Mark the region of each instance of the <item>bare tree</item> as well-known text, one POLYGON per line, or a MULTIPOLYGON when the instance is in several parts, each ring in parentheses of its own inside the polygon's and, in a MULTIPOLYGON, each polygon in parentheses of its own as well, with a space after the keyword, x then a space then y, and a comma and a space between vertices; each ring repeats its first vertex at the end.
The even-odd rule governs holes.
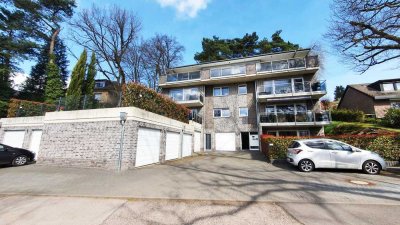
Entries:
POLYGON ((175 38, 166 35, 156 34, 155 37, 143 42, 141 49, 142 59, 144 64, 146 81, 147 81, 147 85, 155 90, 159 90, 158 85, 159 76, 167 73, 167 70, 181 62, 182 58, 182 54, 184 50, 185 50, 183 46, 178 43, 175 38))
POLYGON ((102 74, 110 80, 114 78, 122 85, 126 83, 127 77, 127 73, 129 62, 125 61, 129 58, 128 55, 132 49, 136 49, 135 44, 137 43, 138 35, 141 29, 141 21, 134 13, 115 6, 108 8, 100 8, 93 5, 90 9, 86 9, 78 13, 77 17, 71 24, 74 29, 72 32, 72 37, 75 42, 88 49, 95 52, 98 57, 97 62, 99 70, 102 74))
POLYGON ((400 58, 400 0, 334 0, 331 6, 333 13, 329 30, 325 36, 329 40, 333 43, 333 46, 339 54, 344 56, 344 60, 354 65, 354 69, 362 73, 369 69, 372 66, 400 58))
POLYGON ((144 66, 143 60, 141 52, 141 46, 138 44, 134 44, 127 52, 125 56, 124 62, 124 66, 126 69, 126 75, 128 79, 128 80, 139 83, 143 82, 144 74, 146 72, 144 66))

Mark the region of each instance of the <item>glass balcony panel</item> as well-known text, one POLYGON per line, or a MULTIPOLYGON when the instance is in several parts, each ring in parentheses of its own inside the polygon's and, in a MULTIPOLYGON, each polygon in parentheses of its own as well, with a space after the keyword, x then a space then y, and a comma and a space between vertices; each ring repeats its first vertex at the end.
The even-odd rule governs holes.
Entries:
POLYGON ((329 112, 316 112, 315 115, 315 121, 318 122, 327 122, 331 121, 330 117, 329 112))
POLYGON ((189 73, 189 79, 200 79, 200 71, 196 71, 198 72, 193 72, 189 73))
POLYGON ((281 80, 275 80, 275 94, 283 94, 292 93, 292 89, 291 80, 289 79, 285 79, 281 80))
POLYGON ((178 77, 177 74, 170 74, 168 75, 167 76, 167 82, 173 82, 178 81, 178 77))
POLYGON ((295 93, 300 93, 305 91, 304 84, 302 79, 294 79, 294 89, 295 93))
POLYGON ((221 76, 227 76, 232 74, 232 69, 230 68, 224 68, 226 69, 222 69, 221 72, 221 76))
POLYGON ((179 73, 178 75, 178 79, 179 81, 188 80, 189 78, 189 74, 187 73, 179 73))
POLYGON ((318 67, 319 65, 318 56, 309 56, 307 57, 306 58, 307 68, 309 68, 318 67))
POLYGON ((289 62, 289 68, 304 68, 305 66, 305 59, 303 58, 304 59, 298 58, 294 59, 290 59, 289 62))
POLYGON ((276 61, 272 62, 272 66, 273 70, 283 70, 288 69, 288 62, 287 60, 283 60, 281 61, 276 61))
POLYGON ((217 77, 221 76, 221 70, 219 69, 214 69, 210 70, 210 76, 213 77, 217 77))
POLYGON ((183 89, 177 89, 175 90, 170 90, 170 96, 172 100, 177 101, 183 101, 184 97, 183 99, 183 89))
POLYGON ((317 81, 319 82, 312 83, 311 86, 312 91, 326 91, 326 85, 325 81, 317 81))
POLYGON ((268 72, 272 71, 272 66, 271 62, 264 62, 266 63, 261 63, 257 64, 257 72, 268 72))

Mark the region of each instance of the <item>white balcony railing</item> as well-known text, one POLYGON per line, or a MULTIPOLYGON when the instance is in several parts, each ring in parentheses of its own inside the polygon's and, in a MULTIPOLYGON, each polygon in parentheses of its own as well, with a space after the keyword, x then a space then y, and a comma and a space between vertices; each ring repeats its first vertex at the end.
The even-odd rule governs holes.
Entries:
POLYGON ((315 93, 317 94, 326 93, 326 81, 316 81, 312 82, 304 82, 298 83, 294 82, 290 83, 280 84, 262 85, 257 87, 257 96, 259 97, 288 96, 296 96, 304 94, 311 94, 315 93))
POLYGON ((330 112, 326 111, 317 112, 309 111, 304 112, 290 113, 267 113, 263 112, 259 113, 260 123, 266 125, 271 125, 275 126, 284 125, 322 125, 331 123, 331 117, 330 112))

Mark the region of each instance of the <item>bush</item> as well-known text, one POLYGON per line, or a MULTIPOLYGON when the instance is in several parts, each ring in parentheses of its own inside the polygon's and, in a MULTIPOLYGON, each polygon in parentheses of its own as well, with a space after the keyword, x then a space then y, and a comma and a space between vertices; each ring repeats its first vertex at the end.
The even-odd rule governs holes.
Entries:
POLYGON ((354 122, 363 122, 365 117, 365 114, 361 111, 357 110, 341 109, 337 109, 331 111, 332 120, 335 121, 354 122))
POLYGON ((174 101, 167 97, 158 93, 157 92, 142 85, 135 83, 129 83, 123 87, 123 106, 133 106, 164 116, 187 123, 190 110, 185 107, 174 102, 174 101))
POLYGON ((0 101, 0 118, 3 118, 7 116, 8 106, 8 102, 4 101, 0 101))
POLYGON ((340 124, 336 126, 330 131, 331 132, 326 134, 331 135, 336 135, 353 134, 357 134, 363 130, 365 129, 360 125, 354 124, 340 124))
MULTIPOLYGON (((344 135, 342 136, 332 136, 326 137, 344 142, 356 147, 363 149, 367 149, 375 152, 381 155, 384 159, 389 160, 398 160, 400 157, 400 135, 380 135, 382 136, 374 135, 344 135)), ((286 158, 287 149, 290 144, 293 140, 308 139, 308 137, 288 137, 282 138, 278 137, 262 136, 262 142, 266 142, 269 149, 268 154, 271 159, 282 159, 286 158), (268 146, 268 144, 273 144, 272 146, 268 146)))
POLYGON ((48 104, 39 102, 27 101, 28 100, 11 99, 9 105, 7 117, 11 118, 12 117, 17 117, 38 116, 42 116, 47 112, 57 111, 57 106, 52 104, 48 104))
POLYGON ((388 127, 391 127, 400 129, 400 109, 395 109, 391 108, 391 110, 390 108, 382 119, 381 124, 388 127))

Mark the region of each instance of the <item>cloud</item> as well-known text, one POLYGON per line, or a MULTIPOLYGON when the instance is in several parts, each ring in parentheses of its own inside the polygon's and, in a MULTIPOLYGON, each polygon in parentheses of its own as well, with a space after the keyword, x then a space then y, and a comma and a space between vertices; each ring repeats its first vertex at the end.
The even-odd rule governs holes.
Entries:
POLYGON ((163 7, 173 7, 177 11, 177 15, 181 17, 187 17, 192 18, 196 17, 199 11, 202 10, 206 9, 208 4, 211 0, 157 0, 158 3, 163 7))
POLYGON ((13 82, 13 89, 17 90, 21 90, 22 89, 22 85, 26 80, 28 76, 27 74, 21 73, 15 73, 13 77, 11 79, 13 82))

